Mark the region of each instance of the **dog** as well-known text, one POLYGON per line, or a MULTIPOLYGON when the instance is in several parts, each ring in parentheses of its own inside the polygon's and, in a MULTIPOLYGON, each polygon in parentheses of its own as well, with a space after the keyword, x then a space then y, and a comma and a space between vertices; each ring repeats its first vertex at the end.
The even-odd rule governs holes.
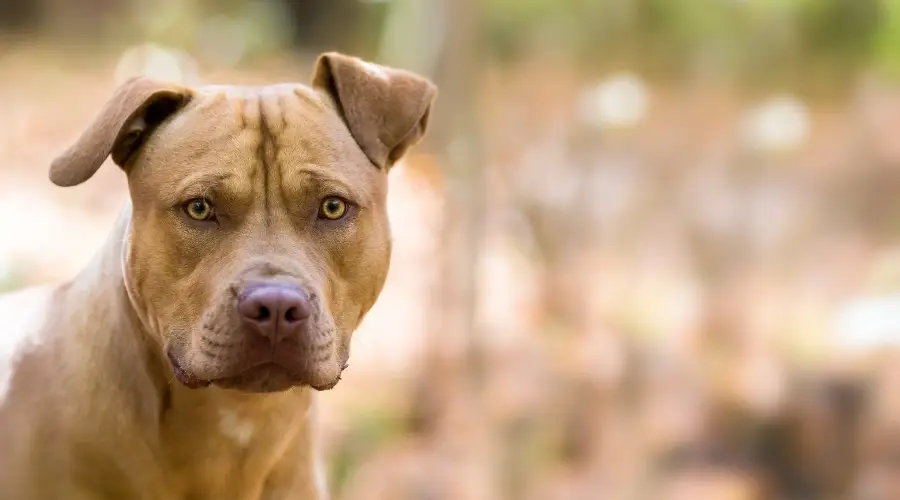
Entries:
POLYGON ((189 500, 326 499, 328 495, 317 447, 314 414, 314 393, 334 388, 348 364, 350 337, 382 292, 392 248, 386 202, 389 169, 425 136, 438 87, 426 77, 337 52, 325 52, 316 61, 311 84, 279 84, 259 87, 217 86, 188 87, 139 76, 119 85, 89 126, 50 166, 49 179, 59 187, 75 186, 88 180, 109 158, 126 173, 130 197, 109 238, 89 264, 70 282, 15 291, 0 299, 0 495, 5 500, 91 499, 189 500))

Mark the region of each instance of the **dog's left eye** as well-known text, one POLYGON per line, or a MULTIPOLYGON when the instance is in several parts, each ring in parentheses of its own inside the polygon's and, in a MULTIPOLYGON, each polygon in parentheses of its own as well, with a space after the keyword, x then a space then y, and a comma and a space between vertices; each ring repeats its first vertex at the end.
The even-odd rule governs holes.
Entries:
POLYGON ((320 205, 319 210, 318 217, 323 219, 334 220, 338 220, 345 216, 348 210, 348 206, 347 202, 340 198, 336 197, 329 197, 324 199, 320 205))
POLYGON ((184 206, 184 211, 191 219, 199 221, 205 221, 212 220, 214 216, 214 212, 211 203, 207 200, 202 198, 199 198, 188 201, 184 206))

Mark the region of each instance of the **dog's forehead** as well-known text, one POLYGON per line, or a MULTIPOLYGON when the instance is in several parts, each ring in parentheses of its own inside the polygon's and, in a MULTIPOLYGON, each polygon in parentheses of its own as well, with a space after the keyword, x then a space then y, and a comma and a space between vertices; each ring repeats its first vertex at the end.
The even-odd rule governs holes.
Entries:
POLYGON ((194 95, 195 106, 189 106, 197 110, 218 114, 223 118, 236 118, 241 128, 264 128, 271 133, 279 133, 287 129, 290 122, 297 122, 304 125, 314 124, 331 125, 334 117, 327 102, 311 88, 297 83, 282 83, 260 86, 239 86, 211 85, 198 88, 194 95))
POLYGON ((254 86, 248 85, 209 85, 198 87, 195 91, 195 95, 204 98, 219 98, 223 97, 228 100, 241 102, 248 101, 259 101, 267 99, 274 99, 279 102, 288 103, 288 99, 296 99, 320 109, 325 105, 319 95, 310 87, 297 83, 277 83, 271 84, 254 86))
POLYGON ((200 167, 219 170, 248 169, 262 161, 269 168, 276 164, 289 165, 309 165, 329 169, 336 168, 364 183, 370 183, 379 172, 366 157, 329 99, 306 85, 285 83, 265 86, 233 86, 213 85, 194 89, 190 103, 149 139, 145 147, 147 162, 143 171, 162 180, 177 178, 200 167))

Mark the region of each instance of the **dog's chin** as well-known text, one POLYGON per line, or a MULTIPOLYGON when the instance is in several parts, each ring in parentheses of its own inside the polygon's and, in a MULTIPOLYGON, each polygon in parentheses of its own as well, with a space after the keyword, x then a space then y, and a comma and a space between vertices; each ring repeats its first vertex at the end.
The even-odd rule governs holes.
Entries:
POLYGON ((286 391, 296 387, 309 387, 321 391, 332 389, 340 380, 340 375, 332 377, 326 377, 319 373, 296 374, 285 368, 274 363, 269 363, 251 368, 235 375, 212 380, 211 384, 218 387, 252 393, 269 393, 286 391))
POLYGON ((199 389, 208 387, 212 385, 222 388, 251 393, 266 393, 281 392, 296 388, 309 387, 315 390, 324 391, 332 389, 341 379, 341 369, 331 369, 331 363, 323 362, 309 365, 299 373, 273 362, 261 364, 242 370, 230 375, 206 378, 195 375, 193 371, 185 368, 175 356, 170 355, 169 359, 176 379, 183 385, 191 389, 199 389))
POLYGON ((212 380, 211 384, 221 388, 238 390, 243 392, 260 393, 282 392, 295 387, 307 385, 303 380, 294 376, 286 369, 273 363, 253 367, 237 374, 212 380))

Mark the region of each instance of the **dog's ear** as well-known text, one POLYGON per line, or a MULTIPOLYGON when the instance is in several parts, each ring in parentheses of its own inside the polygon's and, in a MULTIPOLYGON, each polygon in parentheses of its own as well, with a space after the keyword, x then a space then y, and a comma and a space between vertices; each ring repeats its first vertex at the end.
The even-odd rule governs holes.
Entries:
POLYGON ((378 65, 353 57, 334 52, 328 52, 319 56, 314 73, 313 87, 329 94, 357 143, 372 162, 381 168, 389 168, 426 134, 432 104, 437 94, 437 87, 424 77, 407 71, 378 65))
POLYGON ((110 154, 115 163, 124 169, 128 161, 157 126, 187 103, 191 95, 189 90, 176 84, 165 83, 142 77, 131 79, 120 85, 95 118, 93 122, 69 148, 52 162, 49 175, 52 182, 60 186, 73 186, 90 179, 110 154))

